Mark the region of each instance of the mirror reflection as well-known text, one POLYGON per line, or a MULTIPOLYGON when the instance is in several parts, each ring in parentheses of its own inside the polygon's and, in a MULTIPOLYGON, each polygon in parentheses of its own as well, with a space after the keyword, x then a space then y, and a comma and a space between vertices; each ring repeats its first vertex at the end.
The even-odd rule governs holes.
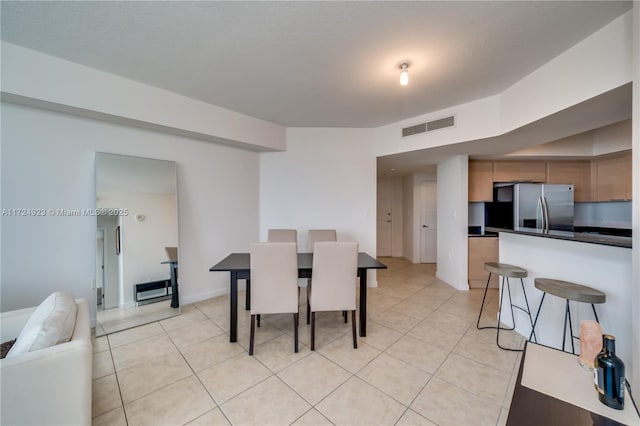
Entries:
POLYGON ((98 210, 96 237, 96 287, 97 313, 96 336, 104 335, 180 314, 178 284, 178 234, 176 169, 175 162, 103 153, 96 153, 96 206, 98 210))

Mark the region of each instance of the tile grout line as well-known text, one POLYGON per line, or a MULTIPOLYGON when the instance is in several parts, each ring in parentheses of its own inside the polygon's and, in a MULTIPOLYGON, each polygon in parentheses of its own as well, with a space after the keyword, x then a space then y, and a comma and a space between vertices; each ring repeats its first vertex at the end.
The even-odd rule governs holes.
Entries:
MULTIPOLYGON (((181 350, 177 346, 171 337, 167 334, 167 335, 178 351, 178 352, 202 387, 209 396, 216 406, 217 407, 213 409, 201 414, 201 415, 188 421, 187 423, 191 422, 203 416, 213 410, 218 409, 227 421, 232 425, 233 424, 221 408, 221 404, 219 404, 204 384, 197 373, 185 357, 181 350)), ((195 309, 196 309, 206 317, 209 318, 198 307, 194 304, 195 309)), ((166 330, 162 324, 160 325, 166 333, 166 330)))

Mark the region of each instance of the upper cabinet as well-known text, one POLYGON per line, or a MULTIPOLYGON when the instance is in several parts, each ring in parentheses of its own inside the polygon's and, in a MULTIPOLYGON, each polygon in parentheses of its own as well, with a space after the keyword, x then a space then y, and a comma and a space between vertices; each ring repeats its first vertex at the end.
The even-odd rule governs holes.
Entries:
POLYGON ((544 183, 546 178, 546 163, 542 161, 495 161, 493 164, 493 182, 519 182, 523 181, 544 183))
POLYGON ((469 184, 468 191, 468 198, 469 202, 489 202, 493 201, 493 161, 469 161, 469 172, 468 180, 469 184))
POLYGON ((590 160, 534 161, 469 161, 469 202, 493 201, 493 182, 509 182, 526 181, 555 184, 574 184, 574 201, 579 202, 616 201, 627 201, 632 199, 632 158, 631 151, 608 155, 590 160))
POLYGON ((591 186, 591 170, 592 166, 591 161, 553 161, 547 163, 547 176, 546 183, 555 184, 574 184, 574 201, 579 202, 593 201, 591 186))
POLYGON ((595 168, 597 172, 597 201, 616 201, 631 200, 632 180, 632 160, 631 151, 627 152, 600 158, 596 160, 597 164, 595 168))

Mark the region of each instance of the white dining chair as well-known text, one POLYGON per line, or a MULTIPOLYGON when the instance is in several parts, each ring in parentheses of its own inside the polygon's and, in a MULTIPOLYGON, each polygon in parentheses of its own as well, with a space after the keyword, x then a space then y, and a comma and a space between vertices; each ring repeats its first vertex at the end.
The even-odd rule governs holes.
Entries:
POLYGON ((311 229, 308 231, 307 246, 307 250, 312 253, 314 250, 314 245, 316 242, 337 241, 337 234, 335 229, 311 229))
POLYGON ((351 311, 352 321, 353 347, 357 350, 356 323, 356 291, 358 244, 354 242, 318 242, 314 245, 313 268, 312 272, 313 282, 310 293, 311 329, 311 350, 315 350, 315 317, 317 312, 326 311, 351 311))
POLYGON ((251 321, 249 355, 253 355, 256 317, 262 314, 292 313, 294 322, 294 352, 298 353, 298 279, 297 244, 288 242, 268 243, 253 243, 250 247, 251 289, 251 321))
MULTIPOLYGON (((314 244, 318 242, 337 241, 337 234, 335 229, 309 229, 307 237, 307 251, 313 254, 314 248, 314 244)), ((307 311, 306 320, 307 324, 310 324, 309 292, 310 291, 312 279, 310 277, 307 281, 307 311)), ((346 313, 345 318, 346 320, 346 313)))
POLYGON ((269 229, 268 233, 267 242, 297 242, 297 230, 293 229, 269 229))

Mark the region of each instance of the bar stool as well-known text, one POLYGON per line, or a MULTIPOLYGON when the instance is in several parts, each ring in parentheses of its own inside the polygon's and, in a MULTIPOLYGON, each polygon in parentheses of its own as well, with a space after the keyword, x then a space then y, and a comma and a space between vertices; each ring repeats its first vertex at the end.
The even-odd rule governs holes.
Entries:
POLYGON ((537 339, 533 330, 534 324, 528 302, 524 285, 523 278, 528 276, 527 270, 517 266, 508 264, 493 262, 484 262, 484 269, 489 272, 489 275, 485 289, 481 307, 476 326, 479 329, 496 329, 496 343, 498 347, 504 350, 517 351, 524 351, 520 349, 507 348, 500 345, 499 340, 499 334, 500 330, 515 330, 515 325, 514 308, 520 309, 528 315, 531 323, 533 337, 537 339), (500 302, 499 306, 497 326, 488 326, 480 327, 479 324, 483 309, 492 273, 497 274, 502 277, 500 302), (509 278, 520 278, 522 289, 525 299, 526 309, 513 303, 510 290, 509 278), (501 327, 501 314, 502 300, 504 295, 505 279, 508 294, 512 317, 513 325, 511 328, 501 327))
POLYGON ((537 289, 543 292, 542 298, 536 315, 532 330, 532 335, 535 328, 546 294, 548 293, 566 300, 566 304, 564 320, 562 351, 565 351, 565 346, 567 323, 568 318, 572 352, 575 355, 574 339, 579 339, 579 337, 573 335, 571 319, 570 305, 570 301, 586 303, 590 303, 595 317, 596 322, 599 322, 594 304, 606 303, 606 294, 600 291, 590 287, 570 282, 560 280, 545 278, 536 278, 533 283, 537 289))

